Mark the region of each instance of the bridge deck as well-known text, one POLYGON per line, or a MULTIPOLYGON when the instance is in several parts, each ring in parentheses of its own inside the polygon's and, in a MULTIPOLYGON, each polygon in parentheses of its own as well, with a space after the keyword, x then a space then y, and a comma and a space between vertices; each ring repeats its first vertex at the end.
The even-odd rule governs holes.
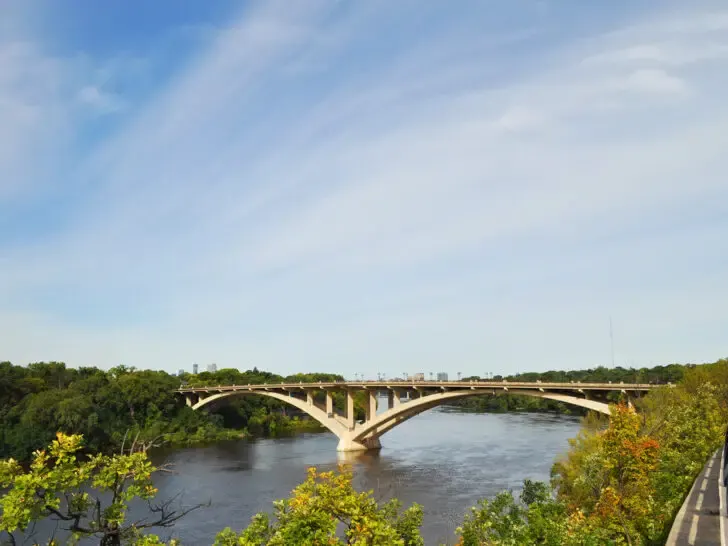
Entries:
POLYGON ((314 388, 325 389, 357 389, 361 390, 386 389, 502 389, 541 389, 553 391, 573 391, 577 390, 602 391, 624 390, 629 391, 646 391, 665 385, 618 383, 591 383, 581 382, 559 383, 534 382, 488 381, 380 381, 346 382, 283 383, 234 385, 184 386, 177 390, 182 393, 205 392, 213 390, 218 391, 282 389, 287 390, 310 389, 314 388))

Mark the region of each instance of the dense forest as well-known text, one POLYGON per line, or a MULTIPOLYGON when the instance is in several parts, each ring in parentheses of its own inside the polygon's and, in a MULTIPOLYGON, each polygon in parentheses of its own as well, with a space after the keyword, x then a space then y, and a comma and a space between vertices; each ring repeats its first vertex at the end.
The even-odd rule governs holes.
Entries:
MULTIPOLYGON (((456 532, 460 546, 549 544, 555 546, 595 546, 609 544, 652 546, 663 545, 679 507, 708 457, 723 444, 728 420, 728 359, 711 364, 670 370, 669 374, 681 374, 678 384, 652 390, 632 407, 620 401, 612 405, 610 418, 591 414, 583 420, 582 432, 570 442, 570 451, 553 465, 551 484, 526 481, 518 499, 509 490, 482 500, 466 514, 456 532)), ((76 538, 97 537, 100 545, 172 546, 180 543, 151 534, 155 527, 168 528, 186 513, 173 510, 169 501, 152 502, 157 492, 152 479, 156 470, 149 461, 144 446, 109 455, 83 455, 83 449, 89 445, 82 435, 69 435, 59 432, 47 449, 35 452, 31 466, 24 466, 11 459, 0 460, 0 530, 9 537, 32 526, 34 521, 50 518, 64 523, 76 538), (126 505, 138 498, 148 501, 153 514, 135 521, 127 520, 126 505), (91 485, 96 492, 94 497, 88 492, 91 485)), ((382 503, 370 493, 353 489, 351 470, 343 466, 339 472, 321 472, 310 468, 307 479, 292 492, 291 497, 273 503, 273 514, 259 513, 249 522, 233 522, 216 537, 215 546, 282 546, 292 544, 365 544, 375 546, 423 546, 420 528, 425 518, 423 508, 416 504, 404 509, 396 498, 382 503)), ((55 386, 39 393, 72 388, 56 377, 47 378, 55 386)), ((132 372, 116 370, 108 380, 112 383, 132 372)), ((126 410, 133 422, 141 407, 130 408, 126 399, 126 410)), ((188 509, 206 509, 203 505, 188 509)))
POLYGON ((261 435, 283 433, 299 429, 319 428, 317 423, 289 416, 289 408, 281 402, 264 397, 254 396, 234 398, 211 413, 192 411, 174 391, 184 380, 193 384, 260 383, 287 380, 341 380, 340 376, 325 374, 283 377, 255 369, 244 372, 224 369, 214 373, 203 372, 195 376, 185 375, 178 377, 162 371, 141 370, 120 366, 105 371, 94 368, 71 368, 59 362, 32 363, 27 366, 16 366, 3 361, 0 365, 0 458, 9 457, 24 461, 36 450, 48 446, 58 431, 83 435, 87 451, 108 453, 120 447, 125 437, 132 437, 146 443, 190 444, 239 437, 245 434, 261 435))
MULTIPOLYGON (((141 370, 120 366, 105 371, 95 368, 72 368, 58 362, 33 363, 26 366, 16 366, 4 361, 0 365, 0 456, 27 460, 33 451, 49 444, 57 431, 84 435, 86 448, 92 452, 107 452, 119 447, 125 436, 137 437, 146 442, 158 441, 174 444, 189 444, 238 437, 244 434, 258 435, 281 434, 301 429, 320 430, 318 423, 308 420, 282 402, 261 396, 244 396, 231 398, 208 413, 191 411, 173 391, 183 383, 191 385, 248 384, 287 382, 311 382, 344 380, 339 374, 311 373, 283 376, 256 369, 245 371, 230 369, 175 376, 162 371, 141 370)), ((679 381, 689 366, 669 365, 650 369, 598 368, 582 371, 531 373, 505 377, 511 381, 612 381, 665 383, 679 381)), ((567 413, 579 411, 559 402, 509 395, 470 397, 452 404, 479 411, 550 411, 567 413)), ((364 416, 364 394, 356 397, 355 409, 359 420, 364 416)), ((344 408, 343 394, 336 393, 335 407, 344 408)), ((478 379, 474 376, 462 380, 478 379)), ((495 380, 505 379, 498 375, 495 380)))

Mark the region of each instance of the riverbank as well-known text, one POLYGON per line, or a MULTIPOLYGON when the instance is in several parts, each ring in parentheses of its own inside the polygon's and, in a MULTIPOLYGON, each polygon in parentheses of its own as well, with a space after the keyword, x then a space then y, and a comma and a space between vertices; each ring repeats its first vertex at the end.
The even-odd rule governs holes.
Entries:
POLYGON ((202 427, 191 433, 183 430, 163 435, 164 445, 173 448, 194 447, 208 445, 220 441, 272 438, 284 436, 290 436, 302 433, 310 433, 325 432, 327 429, 313 419, 282 416, 275 421, 275 425, 269 428, 263 433, 253 434, 247 428, 239 429, 202 427))
POLYGON ((498 395, 486 395, 474 396, 452 401, 447 405, 463 410, 484 413, 504 413, 515 412, 538 413, 547 413, 567 415, 578 415, 582 416, 588 413, 586 409, 573 406, 557 401, 521 395, 500 394, 498 395))

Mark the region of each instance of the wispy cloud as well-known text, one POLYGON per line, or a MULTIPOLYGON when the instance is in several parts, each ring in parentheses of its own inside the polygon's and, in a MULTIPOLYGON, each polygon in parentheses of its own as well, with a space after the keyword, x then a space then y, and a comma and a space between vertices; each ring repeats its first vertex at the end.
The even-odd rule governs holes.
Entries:
MULTIPOLYGON (((62 228, 0 252, 0 300, 6 302, 0 324, 13 332, 7 355, 17 359, 64 358, 78 362, 161 364, 172 370, 196 358, 231 365, 254 363, 287 371, 309 367, 363 371, 374 360, 383 371, 411 366, 447 367, 456 358, 465 371, 481 372, 484 360, 520 370, 604 363, 602 323, 610 312, 624 321, 623 355, 644 364, 661 360, 717 357, 720 346, 710 333, 718 317, 709 305, 728 299, 714 271, 728 272, 716 253, 727 230, 724 202, 728 113, 724 106, 728 13, 692 7, 679 13, 649 13, 638 21, 595 27, 590 38, 574 35, 553 42, 547 9, 508 27, 475 3, 445 14, 432 4, 339 3, 322 1, 313 3, 266 2, 252 6, 219 32, 187 66, 132 109, 118 112, 119 122, 99 140, 81 142, 77 159, 58 176, 77 189, 62 228), (675 262, 713 267, 713 277, 675 262)), ((0 92, 29 136, 54 134, 41 127, 59 107, 79 100, 107 112, 121 104, 91 77, 70 77, 62 62, 35 60, 75 92, 48 91, 23 115, 23 93, 0 80, 0 92)), ((19 170, 38 148, 30 138, 16 141, 9 161, 19 170)), ((22 76, 21 81, 51 81, 45 73, 22 76)))
POLYGON ((101 114, 105 114, 115 112, 119 110, 123 107, 123 101, 116 95, 102 90, 99 86, 91 85, 87 85, 80 89, 77 95, 78 100, 83 104, 89 107, 93 110, 101 114))
POLYGON ((0 198, 17 191, 37 173, 38 165, 33 159, 33 152, 48 151, 52 146, 48 134, 63 128, 64 114, 62 107, 63 82, 62 77, 62 66, 55 59, 43 57, 32 44, 20 41, 0 42, 0 117, 3 121, 0 128, 0 198))

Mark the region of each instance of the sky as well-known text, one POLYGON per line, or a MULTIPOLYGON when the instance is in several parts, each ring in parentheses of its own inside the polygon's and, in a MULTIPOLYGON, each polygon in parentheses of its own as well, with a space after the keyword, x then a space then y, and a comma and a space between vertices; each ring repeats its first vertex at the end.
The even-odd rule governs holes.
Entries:
POLYGON ((77 366, 190 369, 193 363, 288 373, 322 371, 370 376, 438 372, 482 374, 713 361, 728 354, 728 7, 721 1, 464 0, 460 2, 359 0, 148 2, 140 0, 3 0, 0 19, 0 358, 19 364, 50 359, 77 366))

